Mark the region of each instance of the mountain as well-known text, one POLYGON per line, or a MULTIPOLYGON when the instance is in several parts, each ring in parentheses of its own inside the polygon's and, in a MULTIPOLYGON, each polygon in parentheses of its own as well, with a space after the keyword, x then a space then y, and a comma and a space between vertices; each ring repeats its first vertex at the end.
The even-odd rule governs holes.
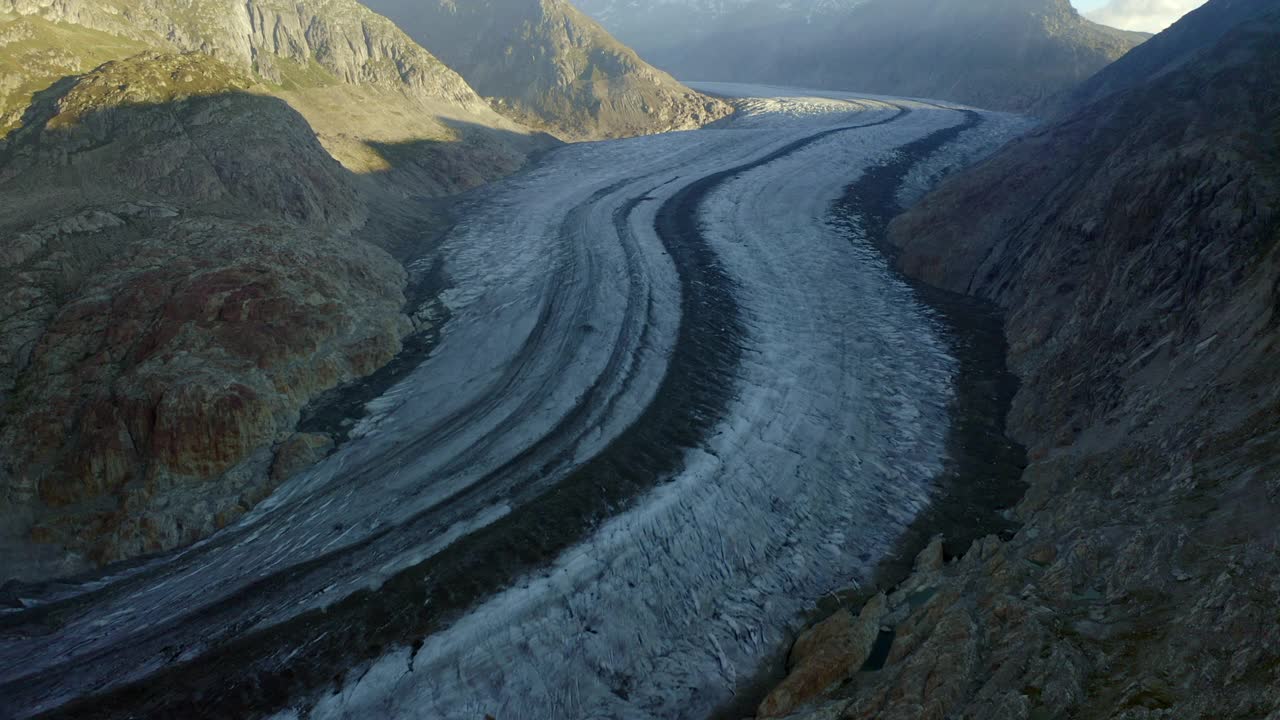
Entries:
POLYGON ((582 7, 652 62, 685 79, 775 83, 947 99, 985 107, 1021 111, 1082 81, 1148 37, 1099 25, 1082 18, 1067 0, 860 0, 845 2, 779 2, 775 0, 742 0, 739 4, 675 1, 643 5, 615 0, 583 0, 582 7))
POLYGON ((635 134, 701 124, 729 112, 726 106, 681 88, 563 3, 474 3, 458 15, 444 50, 459 55, 459 39, 470 37, 469 69, 500 102, 501 114, 462 77, 383 16, 352 0, 0 0, 0 258, 0 291, 18 301, 0 320, 0 578, 40 579, 191 543, 232 522, 292 475, 331 450, 342 431, 301 432, 302 409, 336 387, 374 372, 394 358, 412 333, 418 348, 434 317, 426 276, 410 276, 401 263, 420 258, 447 224, 447 197, 508 174, 559 141, 509 118, 512 114, 571 137, 635 134))
POLYGON ((600 139, 698 127, 730 113, 729 106, 685 88, 664 72, 654 69, 588 17, 563 0, 364 0, 368 6, 388 16, 459 72, 481 94, 493 100, 495 108, 529 126, 546 129, 565 139, 600 139))
MULTIPOLYGON (((893 223, 889 248, 904 272, 940 287, 989 299, 1005 310, 1010 366, 1022 380, 1008 423, 1030 452, 1026 495, 1010 513, 1022 526, 1011 538, 987 537, 948 561, 936 546, 907 581, 864 607, 859 625, 893 630, 883 669, 858 674, 865 652, 850 652, 849 682, 799 718, 1036 717, 1262 717, 1274 712, 1280 630, 1272 620, 1280 570, 1274 520, 1280 501, 1280 213, 1280 11, 1269 1, 1214 0, 1085 86, 1092 103, 1072 107, 976 167, 957 174, 893 223)), ((816 657, 841 656, 837 649, 805 648, 816 657)))
MULTIPOLYGON (((815 31, 818 24, 839 21, 849 16, 853 10, 870 0, 655 0, 648 2, 637 0, 579 0, 577 5, 611 31, 621 40, 636 48, 647 58, 664 65, 685 53, 697 51, 695 46, 718 36, 749 31, 761 31, 775 33, 780 41, 802 42, 804 37, 787 37, 789 33, 815 31)), ((739 49, 738 56, 747 56, 746 49, 739 49)), ((697 75, 699 79, 715 79, 697 75)))
POLYGON ((684 80, 756 82, 778 82, 796 86, 817 85, 807 71, 782 80, 784 72, 795 72, 791 58, 793 49, 808 48, 811 62, 822 62, 835 36, 834 29, 848 21, 854 10, 869 0, 657 0, 651 3, 634 0, 577 0, 578 7, 651 62, 684 80))
POLYGON ((0 319, 0 578, 38 579, 190 543, 235 520, 286 478, 333 447, 332 436, 297 431, 301 409, 327 389, 373 372, 397 355, 408 333, 430 330, 399 259, 420 255, 443 225, 427 198, 443 197, 509 173, 555 141, 498 115, 464 80, 382 17, 350 0, 0 0, 0 292, 14 301, 0 319))
POLYGON ((1143 52, 1126 55, 1084 82, 1070 92, 1053 99, 1050 109, 1062 112, 1096 101, 1113 93, 1151 80, 1176 69, 1245 21, 1258 15, 1267 5, 1259 0, 1236 0, 1228 3, 1207 3, 1192 11, 1186 21, 1177 23, 1153 38, 1144 47, 1143 52))
POLYGON ((5 78, 11 89, 0 109, 10 128, 33 92, 63 76, 92 69, 96 64, 150 48, 173 52, 201 52, 251 74, 268 92, 284 98, 304 115, 328 150, 348 168, 361 174, 390 168, 378 148, 420 142, 420 154, 398 153, 398 161, 440 168, 439 154, 463 153, 467 159, 451 164, 471 168, 463 175, 427 170, 429 191, 454 192, 512 171, 538 142, 524 129, 494 113, 466 82, 388 21, 352 0, 245 0, 63 0, 53 3, 36 0, 0 0, 0 13, 8 17, 4 55, 15 74, 5 78))

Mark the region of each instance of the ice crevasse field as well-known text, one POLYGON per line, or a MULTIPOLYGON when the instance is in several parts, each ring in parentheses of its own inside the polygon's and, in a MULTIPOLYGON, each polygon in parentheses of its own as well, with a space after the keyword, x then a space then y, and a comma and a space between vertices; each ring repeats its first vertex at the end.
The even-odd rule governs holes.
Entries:
MULTIPOLYGON (((409 626, 375 658, 344 672, 329 693, 300 699, 277 717, 698 718, 725 704, 824 594, 863 581, 934 492, 931 482, 943 467, 955 365, 935 319, 856 227, 835 217, 846 186, 914 141, 967 122, 962 108, 923 101, 766 87, 705 84, 696 89, 741 98, 738 115, 711 129, 560 147, 530 169, 473 195, 442 249, 449 319, 428 359, 380 398, 337 454, 289 482, 242 520, 209 540, 63 593, 90 597, 50 635, 4 646, 0 686, 22 694, 33 712, 146 677, 239 635, 261 634, 321 607, 333 627, 366 622, 347 600, 416 571, 424 583, 449 583, 445 568, 466 571, 468 541, 524 547, 535 535, 547 550, 504 567, 473 561, 488 583, 451 608, 404 609, 437 614, 428 633, 409 626)), ((913 166, 895 192, 899 203, 911 203, 946 170, 986 153, 1026 127, 1021 117, 980 111, 980 121, 913 166)), ((307 655, 307 647, 272 647, 254 662, 285 665, 307 655)))

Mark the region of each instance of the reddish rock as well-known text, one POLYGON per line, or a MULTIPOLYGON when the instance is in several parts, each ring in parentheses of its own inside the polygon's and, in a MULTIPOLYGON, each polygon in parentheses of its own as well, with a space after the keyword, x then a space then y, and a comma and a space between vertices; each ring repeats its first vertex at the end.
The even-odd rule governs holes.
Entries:
POLYGON ((271 436, 277 424, 267 400, 242 383, 222 384, 211 378, 199 378, 192 382, 185 382, 169 387, 154 408, 155 422, 150 441, 150 459, 163 464, 172 474, 196 477, 214 476, 222 473, 244 457, 249 450, 271 436))
POLYGON ((820 696, 827 689, 858 672, 869 656, 886 609, 885 595, 879 594, 866 604, 856 618, 846 609, 842 609, 803 633, 794 644, 789 660, 790 670, 785 680, 773 690, 759 706, 758 716, 762 718, 782 717, 820 696))
MULTIPOLYGON (((185 544, 229 523, 268 494, 275 484, 328 451, 318 438, 298 437, 284 444, 273 466, 269 449, 292 430, 300 407, 321 391, 377 368, 393 357, 409 324, 401 314, 403 271, 389 256, 349 238, 288 226, 271 236, 241 234, 242 227, 225 221, 173 221, 130 242, 112 260, 77 278, 80 293, 51 315, 20 374, 21 382, 0 427, 0 473, 8 472, 11 496, 30 505, 38 520, 27 537, 59 545, 99 563, 185 544), (134 270, 145 255, 149 270, 134 270)), ((45 277, 66 271, 37 266, 45 277)), ((52 301, 54 287, 36 285, 52 301)), ((135 227, 128 223, 112 232, 126 233, 135 227)), ((96 236, 83 242, 112 242, 96 236)))
POLYGON ((318 433, 296 433, 277 448, 271 468, 271 478, 277 482, 281 482, 314 464, 325 457, 334 448, 334 441, 330 436, 318 433))

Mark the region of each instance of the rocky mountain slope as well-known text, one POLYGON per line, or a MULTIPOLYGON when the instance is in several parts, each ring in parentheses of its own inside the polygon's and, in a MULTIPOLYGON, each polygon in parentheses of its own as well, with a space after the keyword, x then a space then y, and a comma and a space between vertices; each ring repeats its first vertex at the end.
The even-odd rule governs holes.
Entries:
MULTIPOLYGON (((1280 159, 1280 14, 1271 3, 1212 0, 1205 10, 1182 20, 1169 37, 1210 39, 1176 66, 1068 113, 956 177, 896 221, 889 237, 902 270, 941 287, 988 298, 1006 309, 1010 367, 1023 379, 1008 424, 1030 451, 1026 495, 1012 512, 1021 527, 1010 540, 988 537, 951 559, 936 542, 922 554, 910 579, 862 607, 842 611, 807 634, 792 654, 797 676, 764 709, 799 718, 1044 718, 1273 717, 1280 706, 1280 639, 1273 602, 1280 590, 1280 539, 1274 521, 1280 502, 1280 159), (1219 38, 1199 23, 1248 6, 1254 15, 1219 38), (875 663, 864 665, 877 638, 891 641, 875 663), (824 689, 800 682, 821 677, 824 689)), ((1131 68, 1163 68, 1167 41, 1137 49, 1131 68)))
POLYGON ((146 47, 172 52, 202 52, 248 73, 264 84, 264 91, 283 97, 304 115, 327 149, 353 172, 368 174, 392 169, 386 148, 397 148, 396 163, 425 167, 426 192, 453 192, 506 173, 519 166, 530 147, 539 145, 523 128, 495 114, 464 80, 388 21, 353 0, 310 0, 301 3, 282 0, 0 0, 7 39, 3 54, 19 71, 2 107, 7 127, 11 127, 34 91, 63 76, 90 70, 102 61, 121 58, 146 47))
POLYGON ((254 80, 207 55, 145 53, 64 81, 41 94, 0 154, 1 226, 5 228, 0 288, 16 301, 1 319, 0 520, 0 570, 33 578, 191 542, 242 513, 269 491, 273 445, 310 442, 290 435, 299 407, 316 393, 340 381, 370 372, 395 354, 409 323, 402 314, 404 271, 389 255, 356 237, 367 211, 350 174, 327 154, 301 116, 280 100, 247 92, 254 80))
POLYGON ((295 433, 301 407, 322 391, 376 369, 394 356, 412 325, 405 308, 406 272, 388 251, 407 253, 439 228, 421 198, 455 193, 512 171, 552 141, 495 113, 460 77, 382 18, 352 0, 57 0, 0 0, 0 198, 0 293, 15 300, 0 318, 0 575, 39 578, 188 543, 231 521, 333 443, 328 437, 295 433))
POLYGON ((687 79, 764 82, 948 99, 994 109, 1023 110, 1086 79, 1148 37, 1102 26, 1082 18, 1067 0, 864 0, 841 3, 781 3, 759 0, 729 12, 708 12, 705 5, 673 2, 650 5, 621 5, 615 0, 583 0, 583 9, 601 19, 612 32, 659 66, 687 79))
POLYGON ((546 129, 565 139, 600 139, 698 127, 730 113, 729 106, 685 88, 668 75, 652 67, 564 0, 363 0, 370 7, 385 14, 460 73, 481 94, 492 99, 497 109, 527 125, 546 129))

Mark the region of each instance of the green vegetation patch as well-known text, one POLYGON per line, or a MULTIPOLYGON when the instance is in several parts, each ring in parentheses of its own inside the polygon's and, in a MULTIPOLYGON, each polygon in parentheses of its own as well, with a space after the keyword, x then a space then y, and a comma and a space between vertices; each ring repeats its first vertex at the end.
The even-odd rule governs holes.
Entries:
POLYGON ((72 125, 91 112, 107 108, 129 105, 151 105, 183 100, 190 97, 219 94, 231 91, 249 91, 256 84, 244 74, 217 60, 198 53, 172 54, 148 52, 104 64, 80 79, 58 101, 57 110, 47 125, 50 129, 72 125))
POLYGON ((326 87, 340 84, 339 80, 329 71, 312 58, 304 63, 285 58, 276 58, 275 63, 282 81, 274 87, 284 91, 295 91, 313 88, 326 87))
POLYGON ((146 48, 139 42, 74 25, 49 22, 38 17, 0 17, 0 137, 5 137, 19 125, 26 109, 31 105, 35 93, 48 88, 60 79, 86 72, 106 62, 131 56, 146 48))

